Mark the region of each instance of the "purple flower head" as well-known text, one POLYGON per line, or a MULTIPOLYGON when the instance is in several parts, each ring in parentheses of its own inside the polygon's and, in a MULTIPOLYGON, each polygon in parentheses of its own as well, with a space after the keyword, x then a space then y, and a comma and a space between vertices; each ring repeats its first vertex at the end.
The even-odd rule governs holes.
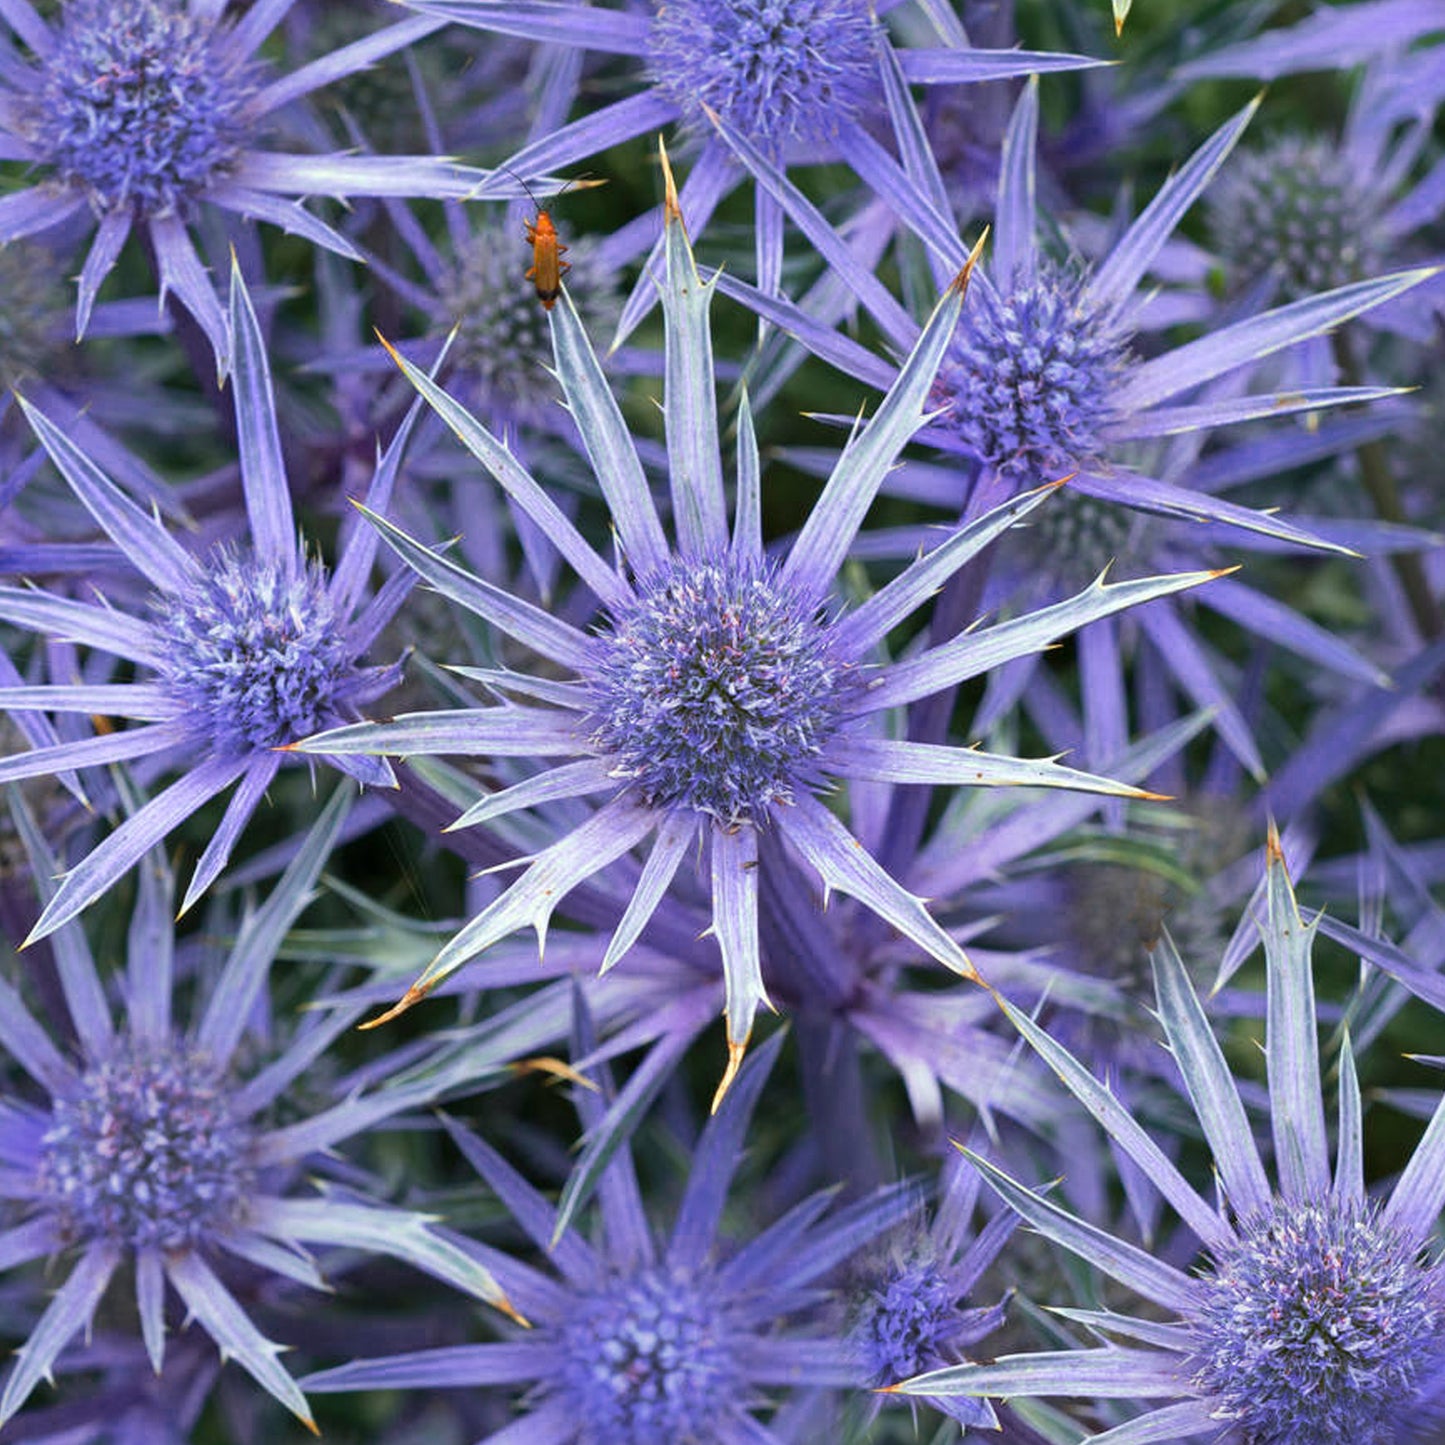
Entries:
MULTIPOLYGON (((507 1340, 356 1362, 306 1378, 309 1390, 464 1388, 501 1385, 520 1392, 526 1419, 485 1441, 527 1438, 567 1445, 719 1445, 778 1438, 755 1417, 761 1395, 789 1386, 834 1389, 858 1384, 856 1354, 819 1307, 827 1277, 870 1241, 897 1224, 910 1208, 909 1190, 897 1185, 830 1213, 828 1194, 813 1195, 749 1239, 734 1241, 724 1227, 724 1211, 751 1117, 782 1039, 777 1034, 741 1070, 737 1083, 698 1138, 685 1191, 669 1237, 661 1242, 652 1231, 629 1149, 619 1149, 599 1186, 600 1227, 593 1240, 561 1227, 554 1207, 483 1140, 454 1122, 448 1129, 463 1153, 550 1262, 547 1274, 474 1245, 473 1252, 487 1261, 533 1327, 507 1340)), ((579 1089, 575 1096, 585 1129, 597 1129, 611 1100, 610 1078, 600 1073, 601 1094, 579 1089)))
POLYGON ((126 1248, 174 1250, 191 1247, 240 1220, 253 1182, 251 1133, 233 1109, 229 1079, 211 1056, 177 1041, 126 1040, 82 1075, 76 1087, 55 1100, 48 1129, 42 1137, 37 1183, 42 1206, 53 1213, 59 1236, 69 1244, 103 1238, 126 1248))
POLYGON ((60 182, 83 192, 97 216, 129 211, 145 217, 182 210, 196 194, 233 169, 250 134, 245 114, 259 87, 255 75, 211 18, 165 0, 68 0, 53 48, 44 60, 41 84, 25 114, 24 130, 41 162, 51 167, 60 182))
MULTIPOLYGON (((314 195, 466 195, 487 175, 439 157, 288 153, 267 148, 287 109, 329 83, 353 74, 438 27, 416 19, 376 28, 363 38, 276 79, 265 73, 256 56, 295 0, 229 11, 223 0, 67 0, 56 23, 43 19, 28 0, 15 0, 3 17, 17 44, 0 84, 0 130, 5 155, 37 170, 39 177, 0 202, 0 242, 40 232, 89 210, 97 222, 96 236, 79 278, 76 333, 85 334, 98 289, 115 264, 134 224, 147 230, 162 293, 171 292, 205 329, 224 373, 231 356, 225 316, 186 228, 204 204, 238 217, 264 219, 345 256, 358 257, 352 244, 293 198, 314 195)), ((498 178, 493 194, 522 194, 515 181, 498 178)))
MULTIPOLYGON (((1108 430, 1117 419, 1115 398, 1127 372, 1129 332, 1119 319, 1090 304, 1083 275, 1042 262, 1035 274, 1004 294, 987 287, 970 309, 935 383, 935 399, 948 411, 937 424, 953 433, 962 447, 1015 484, 1029 485, 1104 461, 1109 447, 1108 430)), ((1053 523, 1059 526, 1061 510, 1076 513, 1089 504, 1069 498, 1054 512, 1053 523)), ((1058 555, 1074 556, 1072 549, 1060 548, 1058 555)))
POLYGON ((1380 270, 1383 237, 1378 232, 1382 198, 1371 192, 1372 176, 1360 172, 1347 154, 1323 139, 1286 135, 1259 147, 1242 149, 1222 172, 1212 192, 1208 206, 1210 234, 1236 288, 1267 275, 1276 276, 1282 297, 1289 302, 1356 281, 1380 270))
MULTIPOLYGON (((449 386, 497 432, 534 431, 573 433, 557 387, 546 374, 553 361, 548 317, 522 276, 531 253, 524 243, 526 212, 511 205, 502 214, 477 219, 476 210, 448 203, 445 248, 424 235, 413 215, 394 202, 389 209, 424 275, 419 283, 382 262, 372 262, 378 274, 425 319, 429 334, 438 341, 450 336, 444 371, 449 386)), ((610 335, 623 305, 609 241, 584 236, 569 242, 567 285, 590 336, 610 335)), ((389 357, 377 346, 366 351, 366 365, 396 375, 389 357)), ((408 347, 406 354, 419 363, 434 353, 435 347, 408 347)))
MULTIPOLYGON (((1179 516, 1188 503, 1181 487, 1134 475, 1124 464, 1161 439, 1300 409, 1303 395, 1241 395, 1239 384, 1212 397, 1207 388, 1233 372, 1237 383, 1260 359, 1312 337, 1417 285, 1431 273, 1413 272, 1363 282, 1355 271, 1330 291, 1310 290, 1292 304, 1236 322, 1143 361, 1133 354, 1137 339, 1172 319, 1168 304, 1139 290, 1178 222, 1226 161, 1255 109, 1252 104, 1224 126, 1181 167, 1100 261, 1086 268, 1060 266, 1043 252, 1036 202, 1037 85, 1030 83, 1022 93, 1009 129, 996 218, 998 237, 993 265, 980 276, 979 299, 940 372, 937 401, 953 409, 934 426, 939 442, 982 463, 985 483, 999 477, 1012 488, 1078 472, 1078 487, 1106 499, 1179 516)), ((1201 494, 1194 499, 1197 515, 1268 531, 1262 520, 1201 494)), ((1358 388, 1317 388, 1308 394, 1309 410, 1384 394, 1358 388)))
POLYGON ((174 592, 153 597, 165 688, 221 753, 240 754, 273 747, 313 731, 338 712, 338 697, 350 675, 354 649, 335 613, 326 570, 315 561, 293 570, 264 564, 248 551, 221 546, 174 592))
MULTIPOLYGON (((559 413, 556 390, 547 384, 542 372, 552 362, 548 321, 531 288, 519 282, 522 266, 522 227, 519 215, 509 207, 507 223, 484 222, 470 226, 428 301, 435 332, 456 331, 447 360, 454 376, 473 387, 479 409, 490 415, 506 412, 539 426, 552 421, 547 413, 559 413)), ((616 279, 585 237, 569 245, 567 283, 590 334, 598 334, 614 325, 621 305, 616 279)))
MULTIPOLYGON (((56 970, 75 1038, 72 1048, 57 1042, 11 984, 0 984, 0 1041, 25 1081, 4 1099, 6 1165, 0 1189, 9 1219, 0 1247, 7 1268, 68 1253, 75 1263, 37 1321, 0 1393, 0 1423, 13 1416, 92 1317, 117 1274, 133 1275, 141 1339, 156 1374, 165 1367, 169 1336, 183 1329, 169 1296, 267 1391, 310 1426, 306 1399, 234 1292, 256 1269, 307 1288, 326 1289, 307 1245, 357 1249, 400 1259, 504 1310, 511 1307, 487 1270, 430 1230, 430 1220, 340 1191, 328 1197, 297 1187, 307 1169, 328 1170, 321 1153, 423 1099, 415 1089, 353 1094, 308 1113, 293 1088, 318 1054, 358 1016, 356 1007, 305 1019, 286 1037, 271 1018, 266 991, 273 960, 336 843, 349 804, 344 790, 337 791, 267 901, 238 924, 233 945, 218 971, 201 968, 202 990, 189 1026, 179 1021, 178 977, 185 977, 172 924, 174 889, 163 859, 152 852, 141 870, 137 907, 124 943, 126 1007, 116 1018, 84 933, 75 921, 58 926, 52 938, 56 970), (274 1052, 259 1071, 253 1063, 264 1038, 274 1052)), ((56 865, 28 812, 16 814, 43 897, 53 894, 56 865)))
POLYGON ((1274 1201, 1259 1215, 1238 1221, 1236 1242, 1217 1253, 1205 1274, 1201 1314, 1194 1326, 1198 1355, 1192 1384, 1219 1404, 1219 1417, 1238 1422, 1250 1439, 1289 1442, 1335 1437, 1371 1441, 1379 1438, 1380 1400, 1408 1399, 1426 1374, 1439 1365, 1445 1340, 1445 1292, 1437 1270, 1424 1260, 1419 1235, 1382 1222, 1378 1210, 1325 1199, 1319 1202, 1274 1201))
MULTIPOLYGON (((853 1337, 865 1382, 872 1388, 961 1361, 1004 1321, 1006 1301, 983 1307, 968 1305, 969 1296, 1011 1237, 1018 1219, 1007 1210, 1000 1213, 974 1237, 970 1225, 980 1186, 978 1175, 956 1154, 945 1163, 939 1205, 927 1229, 917 1220, 894 1236, 889 1249, 878 1258, 863 1261, 848 1291, 853 1337)), ((999 1429, 998 1417, 987 1400, 958 1396, 939 1396, 925 1401, 968 1428, 999 1429)), ((888 1397, 874 1394, 871 1404, 875 1414, 888 1397)))
POLYGON ((1445 1359, 1445 1271, 1428 1249, 1445 1196, 1445 1100, 1387 1198, 1370 1198, 1364 1184, 1361 1094, 1348 1040, 1340 1056, 1338 1141, 1332 1166, 1327 1140, 1310 954, 1316 925, 1300 918, 1277 837, 1271 833, 1266 881, 1267 913, 1261 924, 1267 967, 1266 1073, 1278 1184, 1271 1186, 1235 1081, 1187 973, 1167 934, 1153 958, 1160 1021, 1215 1165, 1220 1203, 1201 1195, 1110 1089, 1022 1012, 1005 1003, 1007 1017, 1171 1205, 1204 1250, 1201 1263, 1189 1273, 1071 1214, 984 1161, 976 1161, 993 1187, 1037 1230, 1133 1291, 1152 1306, 1149 1319, 1089 1309, 1067 1313, 1106 1341, 1103 1347, 1007 1356, 991 1364, 934 1371, 896 1387, 902 1394, 1049 1395, 1155 1402, 1142 1414, 1089 1440, 1175 1440, 1201 1435, 1239 1445, 1308 1445, 1330 1437, 1384 1445, 1409 1439, 1415 1401, 1433 1393, 1445 1359))
POLYGON ((773 154, 793 145, 817 145, 837 134, 840 125, 868 119, 881 100, 876 58, 877 20, 863 0, 667 0, 657 5, 649 34, 649 65, 655 86, 677 106, 684 121, 706 134, 709 109, 773 154))
MULTIPOLYGON (((135 669, 134 681, 0 687, 0 708, 127 718, 139 726, 36 747, 0 761, 0 780, 18 779, 131 760, 147 782, 177 770, 184 775, 111 833, 69 874, 37 925, 32 938, 41 938, 100 896, 156 843, 211 797, 236 786, 224 818, 199 861, 182 905, 189 909, 223 868, 237 839, 285 759, 278 746, 351 717, 395 682, 399 667, 371 667, 361 662, 410 586, 404 578, 369 598, 366 590, 377 541, 371 529, 354 524, 333 572, 309 556, 296 534, 271 384, 259 326, 238 269, 233 272, 231 318, 237 346, 234 383, 240 466, 250 536, 199 555, 184 548, 158 518, 130 500, 53 419, 27 405, 33 427, 55 465, 128 563, 123 585, 136 599, 129 611, 108 599, 83 600, 23 587, 0 588, 0 616, 31 631, 63 635, 135 669)), ((402 427, 374 473, 368 492, 375 505, 387 504, 410 422, 402 427)), ((338 766, 365 784, 389 783, 390 767, 373 759, 346 759, 338 766)))
MULTIPOLYGON (((1445 88, 1445 62, 1439 47, 1396 53, 1385 38, 1395 29, 1427 28, 1433 7, 1397 5, 1387 0, 1384 5, 1360 4, 1315 16, 1320 36, 1357 26, 1364 55, 1377 40, 1379 50, 1357 83, 1337 138, 1285 134, 1238 154, 1222 172, 1210 202, 1210 234, 1231 286, 1238 291, 1267 280, 1288 301, 1389 269, 1439 259, 1435 229, 1445 205, 1444 173, 1429 149, 1434 115, 1445 88), (1373 35, 1369 13, 1390 8, 1394 14, 1380 14, 1373 35)), ((1437 276, 1422 292, 1363 315, 1363 324, 1428 346, 1435 338, 1444 284, 1437 276)), ((1347 350, 1317 337, 1308 343, 1297 370, 1309 382, 1338 368, 1347 380, 1357 380, 1362 364, 1347 350)), ((1306 44, 1290 62, 1286 30, 1256 42, 1286 69, 1310 68, 1309 61, 1342 65, 1355 43, 1339 32, 1333 54, 1306 44)))
POLYGON ((669 560, 658 574, 636 579, 636 597, 616 611, 598 638, 592 676, 592 742, 613 764, 613 776, 628 779, 649 806, 705 813, 726 826, 761 820, 773 803, 793 803, 800 792, 818 792, 824 781, 818 761, 841 730, 865 686, 856 658, 841 649, 814 602, 786 585, 769 563, 723 557, 669 560))
POLYGON ((726 981, 730 1073, 738 1064, 765 994, 757 927, 760 838, 774 832, 830 890, 852 895, 926 953, 969 978, 974 972, 958 945, 855 839, 818 796, 834 779, 981 784, 1010 782, 1131 794, 1136 791, 1057 766, 886 739, 878 733, 879 715, 1038 648, 1092 617, 1203 582, 1210 574, 1180 574, 1110 588, 1100 583, 1057 607, 994 629, 973 631, 891 666, 879 661, 883 638, 988 541, 1047 499, 1047 488, 1005 506, 939 544, 850 615, 831 613, 838 567, 892 463, 918 425, 937 363, 961 312, 968 268, 949 287, 877 414, 855 435, 785 560, 766 558, 761 537, 761 465, 749 411, 740 412, 736 518, 727 520, 707 310, 712 289, 699 280, 671 188, 663 301, 667 332, 666 434, 676 542, 668 541, 629 434, 566 291, 551 314, 557 373, 611 511, 625 565, 607 564, 503 445, 415 367, 401 360, 406 375, 574 569, 596 600, 587 632, 466 572, 378 519, 388 542, 434 586, 572 677, 462 669, 504 699, 498 707, 414 714, 326 733, 297 746, 303 752, 496 755, 562 759, 561 765, 470 807, 453 826, 467 827, 518 807, 602 794, 607 798, 566 836, 536 854, 524 875, 461 930, 392 1013, 407 1009, 460 965, 524 925, 544 932, 562 894, 657 835, 603 962, 609 968, 632 947, 697 842, 706 845, 715 931, 726 981))

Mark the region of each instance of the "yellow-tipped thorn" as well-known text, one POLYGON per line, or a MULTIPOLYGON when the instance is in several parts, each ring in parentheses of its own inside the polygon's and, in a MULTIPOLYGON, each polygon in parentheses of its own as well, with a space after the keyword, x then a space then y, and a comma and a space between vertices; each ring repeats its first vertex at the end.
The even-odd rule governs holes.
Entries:
POLYGON ((722 1077, 711 1102, 710 1113, 716 1115, 725 1097, 738 1075, 748 1046, 749 1038, 745 1037, 740 1043, 729 1038, 727 1044, 728 1060, 722 1077))
POLYGON ((1136 799, 1147 801, 1176 801, 1176 795, 1164 794, 1136 788, 1134 795, 1136 799))
POLYGON ((892 1395, 898 1393, 901 1388, 901 1383, 887 1386, 874 1388, 873 1393, 888 1395, 892 1395))
POLYGON ((556 1080, 569 1082, 596 1093, 600 1092, 598 1085, 564 1061, 550 1056, 539 1056, 515 1061, 508 1068, 517 1075, 534 1072, 550 1075, 556 1080))
POLYGON ((502 1295, 498 1300, 493 1302, 497 1309, 523 1328, 532 1329, 531 1322, 523 1315, 502 1295))
POLYGON ((1215 569, 1210 570, 1208 574, 1210 580, 1213 580, 1231 575, 1241 569, 1242 564, 1236 564, 1228 567, 1215 569))
POLYGON ((319 1427, 313 1418, 306 1416, 298 1416, 301 1422, 310 1432, 315 1437, 320 1438, 321 1432, 319 1427))
POLYGON ((1285 861, 1280 836, 1273 818, 1268 823, 1266 845, 1266 859, 1268 867, 1285 866, 1285 861))
POLYGON ((403 368, 403 360, 396 348, 389 342, 379 329, 373 329, 378 341, 399 368, 403 368))
POLYGON ((682 221, 677 189, 663 137, 659 133, 658 142, 659 156, 664 178, 664 213, 665 225, 682 221))
POLYGON ((420 987, 413 985, 398 1003, 382 1014, 358 1025, 358 1031, 369 1031, 393 1021, 425 998, 430 993, 430 987, 420 987))
POLYGON ((983 230, 963 266, 950 285, 950 290, 958 292, 961 297, 966 295, 972 271, 980 259, 992 228, 986 225, 983 230))

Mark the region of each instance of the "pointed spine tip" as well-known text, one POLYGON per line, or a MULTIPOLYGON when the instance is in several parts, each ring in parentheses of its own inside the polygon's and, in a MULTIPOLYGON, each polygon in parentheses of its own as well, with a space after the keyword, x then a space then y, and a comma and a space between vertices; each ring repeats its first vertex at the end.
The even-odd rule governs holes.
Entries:
POLYGON ((392 360, 399 368, 403 367, 402 358, 396 349, 387 339, 379 329, 373 329, 378 341, 388 354, 392 360))
POLYGON ((659 133, 658 142, 658 152, 664 179, 664 213, 665 227, 676 223, 683 223, 675 180, 668 155, 664 139, 659 133))
POLYGON ((749 1042, 750 1035, 739 1042, 729 1038, 727 1045, 728 1060, 724 1072, 713 1097, 710 1108, 710 1114, 716 1115, 739 1073, 749 1042))
POLYGON ((1210 569, 1207 573, 1207 580, 1214 580, 1229 576, 1241 569, 1242 564, 1235 564, 1228 567, 1214 569, 1210 569))
POLYGON ((358 1025, 358 1031, 370 1031, 395 1020, 425 998, 431 989, 413 985, 398 1003, 380 1015, 358 1025))
POLYGON ((1272 818, 1268 824, 1266 844, 1266 860, 1268 868, 1284 867, 1285 863, 1280 836, 1275 822, 1272 818))
POLYGON ((319 1427, 313 1418, 309 1416, 299 1416, 297 1417, 309 1432, 315 1437, 320 1438, 321 1432, 319 1427))
POLYGON ((950 285, 950 293, 957 293, 961 300, 966 295, 973 270, 980 260, 992 228, 986 225, 980 235, 963 266, 950 285))

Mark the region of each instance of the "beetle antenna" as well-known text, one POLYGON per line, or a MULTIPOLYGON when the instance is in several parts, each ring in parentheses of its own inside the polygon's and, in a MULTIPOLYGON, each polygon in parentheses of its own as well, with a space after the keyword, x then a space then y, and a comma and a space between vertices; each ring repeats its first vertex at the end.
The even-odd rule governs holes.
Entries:
POLYGON ((510 175, 523 187, 536 210, 540 212, 543 208, 527 182, 509 166, 503 164, 497 167, 510 175))

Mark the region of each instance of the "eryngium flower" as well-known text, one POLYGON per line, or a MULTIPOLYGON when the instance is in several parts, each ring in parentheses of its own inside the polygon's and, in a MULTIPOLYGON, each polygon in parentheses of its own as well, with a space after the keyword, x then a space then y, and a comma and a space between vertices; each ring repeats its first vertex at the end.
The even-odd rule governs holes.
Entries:
MULTIPOLYGON (((226 0, 68 0, 55 23, 43 19, 27 0, 13 0, 3 17, 16 43, 0 81, 0 153, 37 169, 37 179, 0 200, 0 243, 47 229, 89 208, 99 222, 96 237, 79 278, 77 334, 83 334, 97 293, 135 224, 146 226, 162 291, 171 291, 202 325, 221 359, 230 356, 223 311, 185 227, 202 204, 280 225, 316 244, 356 258, 354 246, 291 197, 369 195, 464 196, 488 175, 433 156, 292 155, 267 148, 267 137, 282 111, 323 86, 360 70, 437 28, 434 22, 411 20, 391 25, 277 79, 266 77, 256 54, 296 0, 227 10, 226 0)), ((521 189, 498 180, 503 194, 521 189)))
POLYGON ((980 1159, 977 1163, 997 1190, 1035 1228, 1174 1317, 1167 1322, 1096 1311, 1068 1312, 1096 1332, 1129 1344, 1017 1356, 921 1375, 894 1388, 905 1394, 1041 1395, 1170 1401, 1090 1440, 1144 1442, 1204 1436, 1246 1445, 1313 1445, 1328 1438, 1377 1445, 1405 1439, 1415 1397, 1432 1390, 1445 1358, 1445 1275, 1427 1251, 1445 1196, 1445 1099, 1387 1199, 1373 1199, 1364 1190, 1361 1095, 1348 1042, 1340 1057, 1338 1149, 1332 1171, 1328 1153, 1310 955, 1316 925, 1301 920, 1276 837, 1270 836, 1266 915, 1262 928, 1267 970, 1266 1064, 1278 1188, 1270 1185, 1235 1082, 1186 971, 1167 936, 1153 957, 1160 1020, 1213 1157, 1223 1204, 1215 1206, 1202 1197, 1110 1091, 1025 1015, 1004 1004, 1014 1024, 1176 1210, 1204 1247, 1205 1259, 1192 1274, 1084 1222, 980 1159))
POLYGON ((634 446, 568 296, 551 313, 558 375, 613 517, 627 571, 607 565, 499 440, 417 369, 398 359, 406 374, 521 508, 540 526, 597 599, 597 620, 589 633, 456 567, 379 518, 388 541, 428 582, 545 659, 553 677, 461 669, 508 699, 499 707, 416 714, 326 733, 296 745, 300 751, 563 758, 563 765, 476 804, 454 826, 469 826, 513 808, 606 792, 611 797, 567 836, 538 854, 525 873, 449 942, 392 1013, 410 1007, 466 960, 529 923, 544 938, 550 915, 569 888, 658 835, 602 966, 612 966, 637 938, 696 842, 710 855, 713 929, 723 956, 731 1068, 738 1063, 765 994, 757 933, 759 833, 772 828, 830 889, 856 897, 927 953, 969 978, 974 971, 954 939, 862 847, 817 796, 837 778, 964 785, 1006 782, 1134 794, 1138 791, 1055 765, 883 738, 880 715, 1049 644, 1086 621, 1209 579, 1193 572, 1106 587, 1102 579, 1075 598, 999 627, 973 631, 890 666, 879 661, 885 636, 989 540, 1046 499, 1048 488, 1005 506, 945 540, 849 616, 829 615, 837 572, 879 486, 919 422, 935 369, 959 317, 970 267, 964 269, 939 304, 873 420, 853 438, 786 559, 774 560, 762 546, 760 463, 749 409, 740 410, 736 517, 727 525, 707 313, 712 289, 699 280, 669 181, 666 281, 662 289, 667 335, 666 429, 676 545, 667 541, 634 446), (556 682, 556 664, 574 676, 556 682))
MULTIPOLYGON (((781 1387, 837 1388, 858 1382, 852 1346, 817 1321, 821 1287, 837 1266, 899 1220, 911 1206, 907 1188, 889 1188, 827 1215, 828 1194, 813 1195, 753 1237, 736 1243, 724 1232, 725 1205, 750 1119, 782 1039, 777 1034, 743 1068, 736 1086, 700 1135, 670 1239, 660 1245, 651 1228, 629 1150, 618 1150, 599 1188, 601 1225, 594 1240, 558 1230, 557 1211, 490 1146, 454 1122, 449 1131, 465 1155, 554 1267, 557 1279, 475 1245, 534 1328, 503 1342, 469 1345, 356 1362, 306 1378, 308 1390, 510 1388, 524 1392, 525 1417, 481 1442, 523 1440, 559 1445, 736 1445, 780 1439, 755 1416, 761 1401, 781 1387)), ((576 1090, 583 1127, 590 1133, 600 1128, 610 1097, 605 1074, 602 1093, 576 1090)))
MULTIPOLYGON (((240 466, 250 537, 199 556, 183 547, 157 517, 130 500, 54 421, 26 406, 38 437, 85 507, 111 538, 148 594, 130 613, 109 599, 83 601, 27 587, 0 587, 0 618, 40 634, 64 636, 134 667, 135 681, 0 687, 0 709, 54 711, 125 719, 138 724, 0 759, 0 782, 125 761, 136 762, 147 780, 175 770, 184 775, 123 823, 70 871, 31 935, 40 939, 99 897, 153 846, 211 798, 236 786, 226 812, 197 865, 181 907, 188 909, 222 870, 239 836, 285 759, 276 747, 346 718, 394 684, 400 668, 363 666, 361 660, 399 604, 408 584, 400 581, 368 597, 368 581, 377 543, 371 528, 355 526, 332 573, 308 554, 296 531, 261 330, 238 269, 233 268, 230 322, 237 344, 234 385, 240 466)), ((408 424, 377 466, 368 494, 376 507, 388 503, 408 424)), ((383 785, 393 780, 389 766, 379 760, 346 758, 337 765, 363 783, 383 785)))
MULTIPOLYGON (((970 1225, 981 1187, 978 1175, 955 1154, 944 1165, 936 1214, 928 1227, 901 1230, 884 1257, 865 1261, 847 1292, 853 1321, 851 1334, 867 1384, 874 1386, 964 1360, 967 1352, 1003 1323, 1007 1301, 984 1306, 966 1304, 985 1271, 993 1264, 1017 1225, 1017 1216, 1002 1210, 975 1236, 970 1225)), ((958 1395, 931 1398, 926 1401, 967 1428, 999 1429, 999 1421, 988 1400, 958 1395)), ((876 1414, 885 1397, 874 1394, 870 1413, 876 1414)))
MULTIPOLYGON (((306 1398, 278 1359, 281 1350, 250 1318, 225 1279, 235 1267, 256 1268, 317 1290, 326 1289, 307 1244, 390 1254, 506 1311, 507 1300, 486 1268, 430 1229, 428 1218, 349 1196, 329 1199, 295 1187, 324 1152, 421 1099, 415 1090, 353 1095, 319 1112, 272 1126, 266 1117, 330 1040, 356 1016, 355 1008, 304 1021, 264 1069, 241 1072, 241 1060, 255 1052, 254 1020, 266 1016, 266 989, 277 949, 308 900, 346 817, 346 792, 337 791, 268 900, 240 924, 234 944, 188 1028, 176 1021, 173 885, 163 859, 152 853, 141 870, 138 903, 127 941, 123 1017, 116 1019, 80 924, 63 925, 53 940, 57 969, 75 1036, 72 1049, 55 1042, 10 983, 0 981, 0 1044, 28 1079, 28 1087, 0 1101, 5 1123, 0 1199, 7 1216, 0 1252, 6 1268, 74 1251, 75 1263, 35 1326, 0 1394, 0 1424, 19 1410, 74 1336, 86 1329, 116 1274, 133 1275, 141 1336, 156 1373, 165 1365, 168 1284, 196 1322, 273 1396, 313 1429, 306 1398)), ((42 895, 58 869, 27 813, 16 813, 42 895)))

